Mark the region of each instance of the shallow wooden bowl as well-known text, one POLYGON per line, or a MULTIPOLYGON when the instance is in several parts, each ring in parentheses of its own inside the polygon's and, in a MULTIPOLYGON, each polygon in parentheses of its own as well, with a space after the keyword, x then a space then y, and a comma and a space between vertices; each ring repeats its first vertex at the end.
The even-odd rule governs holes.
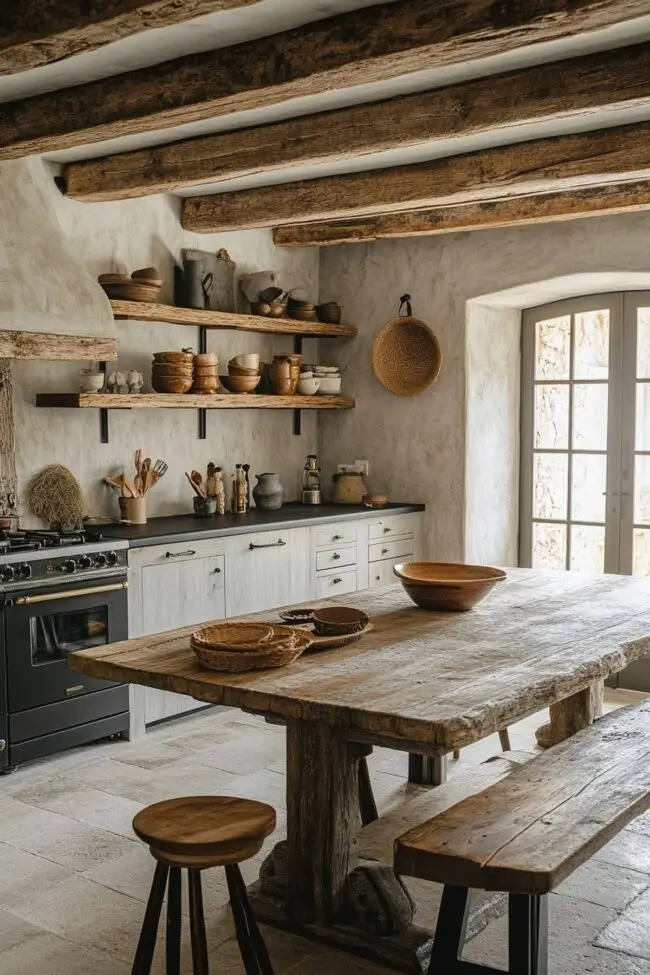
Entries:
POLYGON ((220 376, 222 385, 230 392, 240 394, 253 392, 257 387, 262 379, 259 374, 255 376, 220 376))
POLYGON ((451 612, 468 611, 484 599, 496 584, 506 578, 506 573, 502 570, 491 567, 450 563, 420 562, 409 562, 395 565, 393 571, 414 603, 424 609, 451 612))
POLYGON ((155 392, 161 393, 180 394, 185 394, 191 389, 193 382, 192 376, 186 377, 175 376, 165 377, 152 373, 152 386, 155 392))
POLYGON ((324 636, 333 636, 357 633, 365 629, 369 621, 368 616, 360 610, 346 607, 331 607, 321 609, 313 614, 314 627, 316 634, 324 636))

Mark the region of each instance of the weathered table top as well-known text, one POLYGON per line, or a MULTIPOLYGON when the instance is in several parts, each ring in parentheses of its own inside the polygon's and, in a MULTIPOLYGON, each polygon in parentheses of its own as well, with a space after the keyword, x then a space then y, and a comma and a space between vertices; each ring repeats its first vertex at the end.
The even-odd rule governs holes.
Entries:
MULTIPOLYGON (((341 649, 305 655, 287 668, 230 675, 200 668, 189 646, 190 627, 69 655, 69 668, 100 678, 143 685, 188 694, 201 701, 240 707, 285 719, 319 720, 348 729, 350 740, 368 741, 416 751, 443 752, 471 743, 620 670, 650 650, 650 582, 630 577, 509 569, 507 581, 497 586, 486 600, 470 613, 452 614, 431 613, 415 608, 399 585, 337 599, 366 611, 375 628, 360 642, 341 649)), ((272 612, 256 616, 271 618, 272 612)))

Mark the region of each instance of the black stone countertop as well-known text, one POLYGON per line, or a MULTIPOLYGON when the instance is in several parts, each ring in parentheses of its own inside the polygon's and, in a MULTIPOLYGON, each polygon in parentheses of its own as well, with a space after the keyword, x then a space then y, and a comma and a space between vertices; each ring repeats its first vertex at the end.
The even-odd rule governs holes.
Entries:
POLYGON ((110 524, 98 526, 105 538, 128 539, 130 549, 186 540, 197 540, 258 531, 295 528, 362 518, 370 518, 421 511, 426 507, 422 504, 392 503, 380 509, 370 509, 360 505, 344 505, 324 504, 316 506, 288 503, 276 511, 259 511, 255 509, 244 515, 227 514, 208 518, 200 518, 191 514, 152 518, 144 525, 131 525, 110 524))

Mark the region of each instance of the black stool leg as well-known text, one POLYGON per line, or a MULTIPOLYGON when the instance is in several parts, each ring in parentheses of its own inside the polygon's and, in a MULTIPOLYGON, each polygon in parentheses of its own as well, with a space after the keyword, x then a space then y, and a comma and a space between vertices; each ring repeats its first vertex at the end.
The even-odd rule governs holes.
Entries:
POLYGON ((509 899, 509 975, 547 975, 548 967, 548 895, 531 896, 510 894, 509 899))
POLYGON ((358 777, 359 801, 361 821, 363 826, 375 821, 379 818, 371 781, 367 760, 364 756, 359 760, 358 767, 358 777))
POLYGON ((181 872, 180 868, 172 867, 169 874, 168 889, 166 933, 166 975, 181 975, 181 872))
POLYGON ((167 866, 159 862, 156 868, 134 961, 131 975, 149 975, 155 949, 158 928, 169 870, 167 866))
POLYGON ((204 916, 200 870, 196 869, 189 869, 188 874, 192 954, 193 968, 193 975, 209 975, 209 968, 207 942, 204 916))
POLYGON ((254 975, 274 975, 273 969, 266 945, 260 931, 248 897, 247 890, 238 865, 225 866, 225 868, 235 923, 237 929, 237 918, 235 914, 235 902, 237 906, 237 911, 241 910, 242 918, 247 930, 248 938, 248 943, 252 945, 255 967, 251 970, 254 975))
POLYGON ((451 975, 462 970, 464 963, 458 961, 464 944, 468 910, 469 888, 445 885, 443 891, 436 928, 428 975, 451 975))

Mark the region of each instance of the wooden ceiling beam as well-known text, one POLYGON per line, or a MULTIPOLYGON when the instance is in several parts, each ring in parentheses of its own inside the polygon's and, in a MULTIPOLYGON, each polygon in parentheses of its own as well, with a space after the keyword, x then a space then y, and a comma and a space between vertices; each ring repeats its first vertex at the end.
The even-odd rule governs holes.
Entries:
POLYGON ((631 107, 650 106, 650 42, 602 53, 533 67, 425 92, 261 126, 175 142, 170 144, 72 164, 65 168, 64 180, 69 197, 88 202, 127 199, 171 191, 175 189, 281 169, 289 171, 298 165, 347 160, 368 154, 418 145, 434 140, 451 139, 528 123, 569 118, 631 107), (562 86, 556 83, 561 70, 562 86))
POLYGON ((100 3, 89 3, 85 0, 57 0, 56 4, 48 0, 3 0, 0 9, 0 75, 12 74, 63 60, 77 54, 89 52, 115 41, 143 31, 170 26, 217 11, 248 5, 259 0, 185 0, 181 4, 175 0, 104 0, 100 3))
POLYGON ((647 148, 650 137, 650 121, 626 126, 536 140, 415 164, 186 199, 183 204, 182 221, 185 229, 203 233, 276 226, 284 224, 359 217, 512 196, 635 181, 650 176, 650 155, 647 148))
POLYGON ((601 28, 647 14, 648 0, 544 0, 544 4, 531 4, 530 0, 511 0, 506 4, 485 0, 399 0, 354 11, 232 47, 193 55, 82 85, 0 105, 0 160, 58 150, 262 107, 292 99, 409 74, 431 68, 499 54, 506 51, 601 28))
POLYGON ((289 247, 326 246, 417 236, 427 236, 539 224, 615 214, 650 209, 650 179, 621 185, 609 185, 572 191, 521 196, 437 208, 429 210, 388 214, 356 220, 309 223, 279 227, 274 230, 274 241, 277 246, 289 247))

